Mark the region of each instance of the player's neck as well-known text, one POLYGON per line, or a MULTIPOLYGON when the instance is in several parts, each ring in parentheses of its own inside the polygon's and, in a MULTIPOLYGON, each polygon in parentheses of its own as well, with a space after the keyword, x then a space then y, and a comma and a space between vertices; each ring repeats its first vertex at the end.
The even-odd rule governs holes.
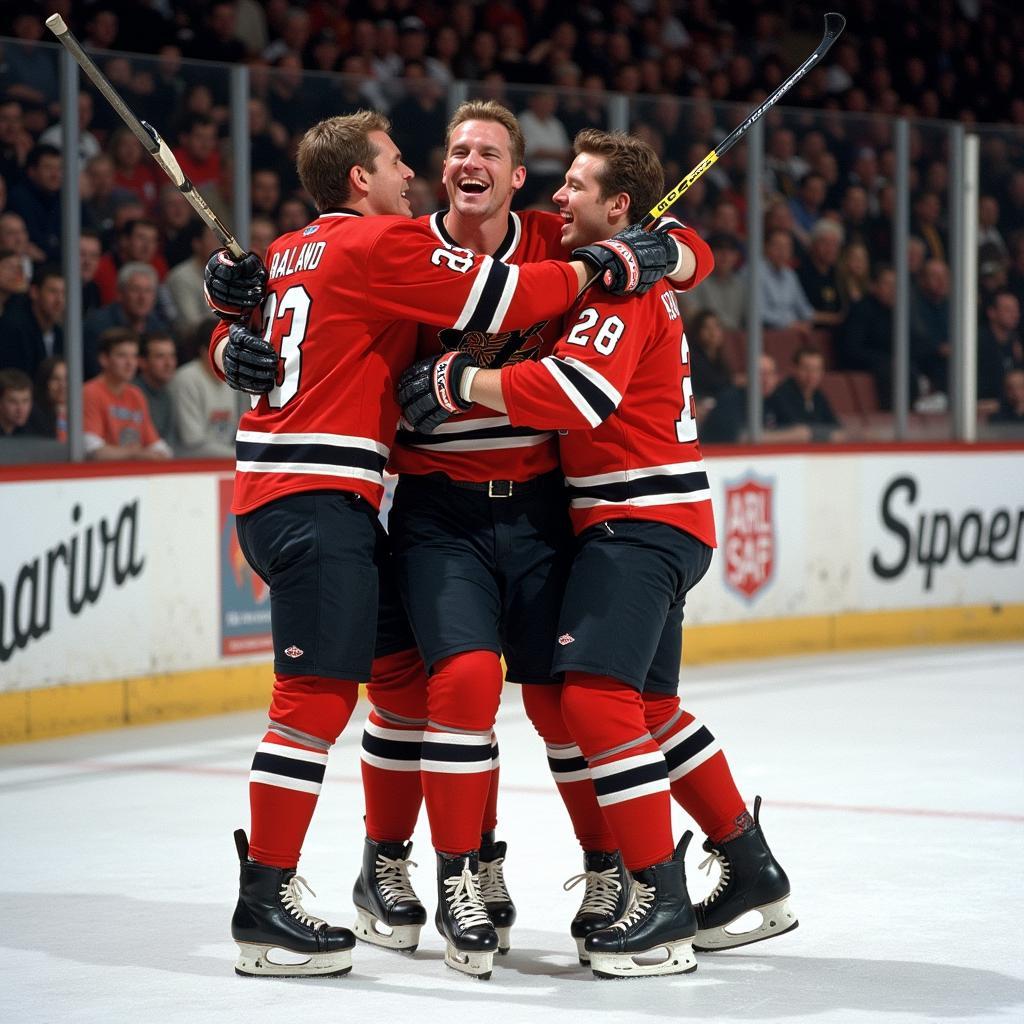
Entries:
POLYGON ((469 217, 461 215, 452 207, 444 217, 444 227, 457 244, 481 255, 492 255, 498 249, 508 232, 508 208, 488 217, 469 217))

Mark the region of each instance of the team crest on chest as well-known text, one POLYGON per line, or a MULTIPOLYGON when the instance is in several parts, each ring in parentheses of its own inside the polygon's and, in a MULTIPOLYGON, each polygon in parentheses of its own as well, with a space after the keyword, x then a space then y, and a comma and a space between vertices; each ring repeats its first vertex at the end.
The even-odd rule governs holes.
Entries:
POLYGON ((448 351, 460 351, 469 354, 478 366, 485 368, 497 368, 536 358, 540 345, 539 334, 548 321, 541 321, 524 331, 515 331, 490 334, 479 331, 460 331, 456 329, 446 329, 439 332, 438 338, 442 348, 448 351))

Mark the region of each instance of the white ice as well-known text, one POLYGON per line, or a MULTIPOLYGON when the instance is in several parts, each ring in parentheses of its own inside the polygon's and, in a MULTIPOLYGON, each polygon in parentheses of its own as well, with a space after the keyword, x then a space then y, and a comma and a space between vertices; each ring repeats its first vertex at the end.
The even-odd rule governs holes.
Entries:
MULTIPOLYGON (((503 786, 499 835, 508 841, 507 878, 519 910, 511 954, 497 959, 491 982, 466 979, 443 966, 441 942, 430 923, 414 958, 359 945, 348 977, 292 981, 237 978, 228 926, 238 884, 232 829, 247 824, 246 775, 264 715, 252 713, 0 748, 0 1022, 201 1022, 257 1024, 355 1020, 385 1024, 505 1024, 509 1022, 811 1021, 824 1022, 1024 1021, 1024 699, 1024 644, 816 657, 686 670, 683 702, 720 737, 745 797, 765 796, 762 823, 774 851, 790 875, 800 926, 794 933, 742 950, 700 957, 697 973, 677 978, 600 981, 578 965, 567 928, 581 891, 562 892, 561 881, 579 870, 579 854, 514 687, 508 687, 499 723, 503 786)), ((335 923, 352 925, 350 895, 363 839, 357 756, 362 708, 334 752, 300 868, 320 897, 305 905, 335 923)), ((423 819, 416 835, 414 882, 431 910, 434 900, 432 852, 423 819)), ((692 896, 704 895, 712 881, 695 870, 701 854, 695 841, 686 865, 692 896)))

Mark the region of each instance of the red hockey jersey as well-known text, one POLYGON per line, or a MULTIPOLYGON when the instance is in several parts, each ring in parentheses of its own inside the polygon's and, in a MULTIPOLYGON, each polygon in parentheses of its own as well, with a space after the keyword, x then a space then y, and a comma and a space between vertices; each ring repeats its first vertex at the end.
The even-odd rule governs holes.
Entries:
MULTIPOLYGON (((443 328, 492 333, 559 316, 572 304, 578 287, 575 273, 564 263, 550 262, 521 269, 441 243, 427 225, 401 217, 363 217, 349 210, 323 214, 304 229, 279 237, 267 250, 268 290, 262 313, 264 335, 282 355, 283 380, 267 395, 258 397, 240 422, 236 440, 236 475, 232 511, 242 514, 288 493, 324 489, 353 490, 378 507, 383 494, 383 476, 400 414, 394 391, 399 374, 414 360, 417 324, 426 321, 443 328)), ((213 333, 211 355, 228 330, 222 323, 213 333)))
MULTIPOLYGON (((478 482, 496 479, 523 481, 558 468, 557 438, 554 432, 534 426, 513 425, 507 416, 478 406, 454 416, 430 434, 400 428, 389 467, 392 472, 423 474, 441 471, 453 479, 478 482)), ((555 317, 524 329, 492 334, 479 331, 443 330, 424 325, 419 329, 417 359, 433 357, 442 351, 459 349, 472 355, 480 367, 496 369, 548 356, 564 330, 565 317, 555 317)), ((528 210, 509 214, 508 231, 492 257, 515 267, 548 259, 568 259, 569 253, 561 246, 562 215, 545 211, 528 210)), ((714 266, 710 251, 698 234, 670 217, 662 222, 672 225, 672 235, 691 247, 697 256, 698 270, 690 280, 672 282, 682 291, 701 281, 714 266)), ((457 244, 444 227, 445 209, 424 218, 438 238, 451 246, 457 244)))
POLYGON ((566 431, 560 435, 560 460, 568 485, 571 518, 577 533, 604 520, 632 518, 665 522, 715 547, 716 540, 709 484, 698 440, 690 375, 689 350, 674 290, 663 281, 643 297, 620 297, 589 291, 575 322, 548 358, 502 370, 502 390, 511 424, 529 424, 566 431))

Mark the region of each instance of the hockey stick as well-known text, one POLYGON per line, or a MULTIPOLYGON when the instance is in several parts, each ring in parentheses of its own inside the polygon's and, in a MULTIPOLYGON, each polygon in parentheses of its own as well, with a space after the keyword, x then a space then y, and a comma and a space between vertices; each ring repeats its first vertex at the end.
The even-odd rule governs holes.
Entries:
POLYGON ((820 62, 842 32, 846 23, 845 16, 833 12, 825 14, 825 34, 817 47, 798 68, 735 129, 691 170, 680 182, 653 207, 641 222, 640 226, 645 228, 662 215, 723 155, 743 137, 754 123, 758 121, 787 92, 813 68, 820 62))
POLYGON ((245 254, 238 242, 183 172, 167 144, 152 126, 136 117, 100 70, 86 53, 59 14, 53 14, 45 20, 46 25, 75 60, 142 145, 150 154, 197 213, 226 247, 236 260, 241 260, 245 254))

